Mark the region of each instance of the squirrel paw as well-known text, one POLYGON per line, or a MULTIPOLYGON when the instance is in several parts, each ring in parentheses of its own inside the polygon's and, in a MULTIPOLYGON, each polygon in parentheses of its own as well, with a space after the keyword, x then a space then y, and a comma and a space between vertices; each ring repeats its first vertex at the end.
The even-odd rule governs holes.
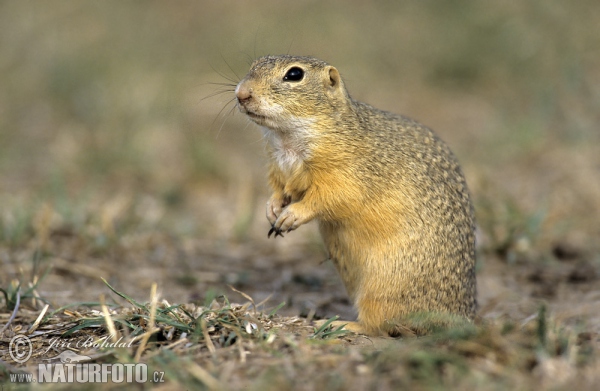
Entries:
POLYGON ((282 212, 285 207, 291 203, 290 197, 284 197, 282 198, 278 196, 273 195, 267 203, 266 210, 266 217, 273 227, 277 219, 282 212))
POLYGON ((285 208, 273 224, 269 232, 269 236, 275 232, 275 237, 279 236, 283 237, 282 233, 289 232, 310 221, 314 217, 310 214, 307 214, 302 205, 298 203, 294 203, 285 208))

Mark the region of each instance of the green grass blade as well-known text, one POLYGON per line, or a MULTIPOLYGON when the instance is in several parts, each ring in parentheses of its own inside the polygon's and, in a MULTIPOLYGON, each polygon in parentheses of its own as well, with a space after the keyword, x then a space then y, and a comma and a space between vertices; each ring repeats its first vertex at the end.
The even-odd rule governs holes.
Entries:
POLYGON ((118 291, 114 288, 102 277, 101 276, 101 280, 116 294, 127 301, 131 304, 137 307, 145 310, 148 311, 148 308, 144 305, 138 302, 132 298, 118 291))

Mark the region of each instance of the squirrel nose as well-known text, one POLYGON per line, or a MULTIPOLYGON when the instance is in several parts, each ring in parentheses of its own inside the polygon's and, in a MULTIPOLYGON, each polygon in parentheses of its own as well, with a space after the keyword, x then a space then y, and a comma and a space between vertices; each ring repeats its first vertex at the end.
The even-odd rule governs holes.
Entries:
POLYGON ((241 83, 236 86, 235 93, 237 98, 240 103, 243 103, 248 101, 252 98, 252 94, 253 90, 246 85, 246 83, 241 83))

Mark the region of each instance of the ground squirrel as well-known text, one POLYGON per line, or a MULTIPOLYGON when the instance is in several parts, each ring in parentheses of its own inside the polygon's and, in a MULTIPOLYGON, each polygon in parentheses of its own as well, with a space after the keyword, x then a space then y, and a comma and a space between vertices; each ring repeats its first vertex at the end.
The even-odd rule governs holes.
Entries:
POLYGON ((249 72, 234 89, 239 109, 262 128, 267 141, 270 159, 269 181, 274 193, 267 204, 267 217, 272 226, 268 234, 282 235, 316 218, 330 259, 335 265, 358 312, 358 323, 351 322, 346 328, 372 335, 386 334, 401 335, 406 321, 413 314, 431 314, 472 320, 476 307, 475 246, 473 210, 464 176, 452 152, 430 129, 408 118, 380 110, 350 97, 336 68, 316 58, 283 55, 262 57, 254 61, 249 72))

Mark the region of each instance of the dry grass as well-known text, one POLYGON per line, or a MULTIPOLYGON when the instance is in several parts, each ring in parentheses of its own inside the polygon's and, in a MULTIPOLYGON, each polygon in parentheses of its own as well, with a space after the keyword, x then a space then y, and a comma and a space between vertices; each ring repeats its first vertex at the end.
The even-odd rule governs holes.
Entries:
POLYGON ((39 322, 38 311, 22 309, 0 341, 6 346, 14 335, 21 334, 30 337, 36 352, 26 366, 14 367, 7 351, 2 349, 3 377, 6 382, 10 373, 35 373, 35 365, 58 355, 64 348, 47 349, 57 337, 65 344, 91 339, 101 346, 89 349, 73 349, 78 354, 90 357, 93 362, 147 363, 151 370, 165 372, 167 382, 161 386, 171 389, 203 387, 209 389, 338 389, 342 390, 446 387, 488 389, 528 389, 540 386, 544 389, 560 389, 564 387, 591 388, 595 383, 600 365, 596 351, 600 342, 597 334, 565 327, 548 317, 545 306, 522 322, 498 319, 458 330, 451 330, 426 337, 403 339, 371 338, 333 330, 325 324, 317 330, 306 318, 279 316, 274 309, 267 313, 252 301, 242 305, 230 303, 226 297, 217 298, 207 306, 184 304, 173 305, 155 295, 145 305, 107 285, 128 306, 112 306, 102 311, 91 309, 91 305, 53 311, 39 322))
POLYGON ((333 330, 326 324, 317 330, 307 319, 276 315, 276 308, 267 313, 252 301, 242 305, 229 303, 226 297, 215 299, 207 306, 188 304, 173 305, 153 295, 149 303, 143 304, 107 285, 114 293, 129 304, 99 311, 86 306, 52 311, 40 321, 37 312, 22 308, 0 340, 5 347, 15 334, 29 335, 36 352, 25 367, 12 367, 7 349, 2 356, 3 376, 6 381, 10 373, 35 372, 35 365, 58 355, 64 348, 47 349, 53 339, 59 338, 63 344, 91 339, 101 346, 91 349, 72 349, 79 354, 90 357, 94 362, 147 363, 152 370, 164 372, 169 382, 162 385, 169 388, 246 389, 338 389, 343 390, 447 387, 489 389, 528 389, 537 386, 554 389, 563 387, 590 388, 595 384, 600 363, 596 351, 600 344, 598 334, 563 326, 548 317, 544 305, 536 313, 519 323, 498 319, 465 329, 449 331, 427 337, 400 340, 366 337, 333 330))

